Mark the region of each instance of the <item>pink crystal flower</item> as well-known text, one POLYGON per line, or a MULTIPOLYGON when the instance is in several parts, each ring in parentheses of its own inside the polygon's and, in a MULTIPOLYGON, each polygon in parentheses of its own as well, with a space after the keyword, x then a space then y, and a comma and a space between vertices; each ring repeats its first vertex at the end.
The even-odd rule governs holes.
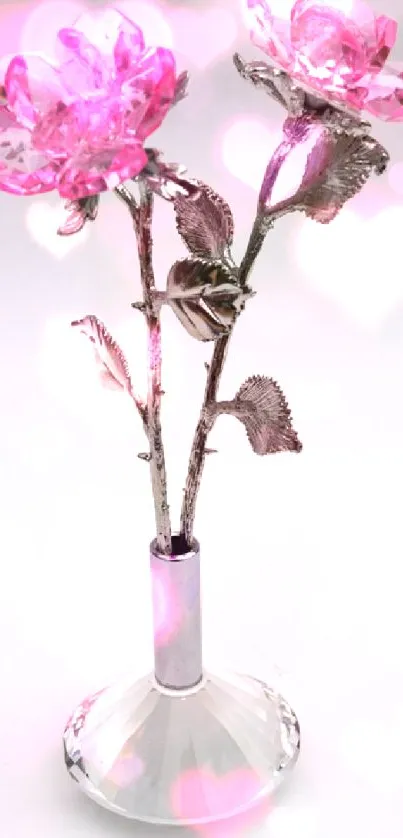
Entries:
POLYGON ((0 189, 19 195, 32 195, 57 189, 64 198, 75 200, 113 188, 126 179, 136 176, 148 161, 142 143, 161 123, 174 100, 176 83, 175 61, 171 51, 162 47, 146 48, 142 32, 137 25, 113 8, 81 15, 73 27, 60 30, 57 37, 57 65, 36 54, 16 55, 9 63, 4 76, 0 109, 0 189))
POLYGON ((296 79, 304 89, 318 97, 357 111, 366 110, 373 115, 382 119, 395 121, 403 119, 403 76, 385 63, 396 39, 397 23, 386 15, 376 17, 370 8, 361 0, 245 0, 253 40, 265 51, 275 65, 296 79))

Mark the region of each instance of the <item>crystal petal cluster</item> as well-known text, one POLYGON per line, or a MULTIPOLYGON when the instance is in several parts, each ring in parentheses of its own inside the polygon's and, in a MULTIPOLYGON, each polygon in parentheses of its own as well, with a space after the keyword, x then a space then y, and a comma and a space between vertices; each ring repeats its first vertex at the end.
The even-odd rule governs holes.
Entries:
POLYGON ((362 0, 352 0, 348 3, 344 0, 245 0, 248 20, 254 42, 263 49, 275 65, 299 81, 303 87, 318 97, 357 111, 365 110, 374 116, 391 121, 403 120, 403 76, 386 63, 397 36, 397 23, 386 15, 376 16, 362 0))
POLYGON ((115 9, 105 9, 94 13, 84 13, 71 28, 60 29, 57 38, 58 64, 53 63, 36 54, 17 55, 12 58, 5 72, 2 89, 3 95, 0 107, 0 188, 14 194, 31 195, 57 189, 61 196, 73 200, 114 188, 123 180, 136 176, 148 161, 142 143, 161 123, 174 100, 176 81, 175 60, 170 50, 160 47, 146 48, 142 32, 137 25, 115 9))

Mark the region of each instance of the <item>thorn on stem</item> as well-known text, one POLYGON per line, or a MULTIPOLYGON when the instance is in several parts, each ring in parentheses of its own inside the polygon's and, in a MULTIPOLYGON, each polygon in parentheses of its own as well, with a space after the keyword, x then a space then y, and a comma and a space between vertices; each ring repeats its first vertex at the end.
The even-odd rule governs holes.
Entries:
POLYGON ((142 452, 137 455, 139 459, 144 460, 142 461, 150 462, 152 458, 151 454, 149 453, 142 452))
POLYGON ((210 369, 210 364, 207 362, 205 362, 204 365, 206 372, 209 373, 210 369))
POLYGON ((146 307, 144 303, 142 302, 135 302, 131 304, 131 307, 141 312, 141 313, 145 313, 146 307))
POLYGON ((208 455, 218 453, 218 451, 217 449, 207 448, 205 450, 205 454, 208 455))

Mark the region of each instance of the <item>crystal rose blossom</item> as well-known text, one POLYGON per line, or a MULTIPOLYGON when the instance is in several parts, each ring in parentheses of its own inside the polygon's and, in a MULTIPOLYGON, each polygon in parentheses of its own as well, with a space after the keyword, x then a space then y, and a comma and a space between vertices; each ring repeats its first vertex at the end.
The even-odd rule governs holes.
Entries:
POLYGON ((386 15, 376 17, 370 8, 360 0, 245 0, 253 40, 265 51, 275 65, 297 80, 301 86, 316 96, 354 110, 366 110, 376 117, 394 121, 403 119, 403 77, 385 63, 396 39, 397 23, 386 15))
POLYGON ((148 161, 142 143, 160 124, 174 100, 176 84, 175 60, 170 50, 159 47, 146 49, 142 32, 135 24, 115 9, 108 9, 95 13, 84 13, 72 27, 61 29, 57 37, 57 65, 38 54, 16 55, 11 60, 4 74, 0 112, 0 189, 20 195, 32 195, 57 189, 61 196, 73 201, 116 187, 121 181, 136 176, 148 161))

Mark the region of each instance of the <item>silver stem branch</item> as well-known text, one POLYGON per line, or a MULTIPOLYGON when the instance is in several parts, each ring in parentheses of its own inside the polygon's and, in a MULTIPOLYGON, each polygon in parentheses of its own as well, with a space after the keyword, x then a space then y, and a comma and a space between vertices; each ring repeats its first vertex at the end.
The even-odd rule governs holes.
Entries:
MULTIPOLYGON (((193 533, 197 500, 207 453, 207 440, 217 415, 215 410, 220 382, 234 326, 229 333, 216 341, 211 362, 208 369, 208 376, 200 416, 195 433, 191 451, 181 513, 181 534, 191 548, 193 540, 193 533)), ((274 185, 282 165, 295 146, 289 139, 284 138, 274 154, 266 170, 259 198, 257 212, 244 257, 241 263, 238 276, 240 285, 245 287, 251 271, 263 245, 267 233, 279 216, 292 209, 291 205, 280 212, 271 214, 266 208, 270 200, 274 185)))
POLYGON ((144 423, 150 447, 150 467, 157 533, 156 542, 159 551, 165 555, 170 554, 172 549, 170 517, 167 490, 167 477, 160 416, 162 391, 161 380, 162 359, 161 354, 161 339, 160 306, 156 289, 152 260, 152 234, 151 230, 153 207, 153 195, 144 182, 139 180, 140 202, 138 206, 131 192, 123 186, 117 187, 116 192, 128 207, 133 219, 137 242, 144 303, 144 313, 148 334, 148 384, 147 403, 144 423))
POLYGON ((151 229, 153 206, 153 195, 144 182, 140 181, 140 204, 134 220, 139 255, 141 278, 145 308, 145 316, 148 332, 148 383, 147 406, 147 423, 151 457, 150 465, 157 531, 157 545, 162 554, 171 553, 171 530, 167 490, 167 478, 160 416, 161 404, 161 369, 162 365, 160 308, 154 302, 155 282, 152 261, 152 236, 151 229))

